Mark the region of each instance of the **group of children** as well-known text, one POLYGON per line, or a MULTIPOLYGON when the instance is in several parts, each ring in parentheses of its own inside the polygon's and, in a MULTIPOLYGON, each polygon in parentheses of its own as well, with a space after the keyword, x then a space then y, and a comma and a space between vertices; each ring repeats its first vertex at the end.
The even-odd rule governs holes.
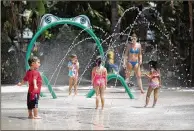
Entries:
MULTIPOLYGON (((29 86, 27 97, 28 117, 31 119, 41 119, 41 118, 38 114, 38 102, 40 94, 42 83, 42 81, 40 73, 39 74, 38 69, 40 66, 40 61, 37 57, 33 56, 28 61, 30 68, 26 73, 21 83, 19 81, 18 86, 19 86, 23 85, 27 81, 29 86)), ((103 110, 104 106, 104 102, 105 102, 104 96, 104 92, 107 86, 107 70, 102 64, 102 57, 98 56, 95 61, 96 65, 92 70, 92 83, 94 90, 95 88, 96 96, 96 109, 98 109, 99 103, 99 99, 101 99, 101 105, 103 110)), ((149 79, 149 86, 146 97, 146 103, 144 107, 147 107, 151 93, 154 89, 154 100, 153 107, 154 107, 157 101, 158 95, 158 91, 161 86, 160 72, 158 68, 158 65, 156 61, 151 61, 150 63, 149 61, 150 68, 150 72, 149 74, 145 74, 149 79)), ((76 54, 72 54, 68 63, 69 73, 68 71, 69 81, 69 95, 71 95, 72 89, 74 86, 74 91, 76 96, 77 94, 77 84, 78 80, 79 64, 76 54)))

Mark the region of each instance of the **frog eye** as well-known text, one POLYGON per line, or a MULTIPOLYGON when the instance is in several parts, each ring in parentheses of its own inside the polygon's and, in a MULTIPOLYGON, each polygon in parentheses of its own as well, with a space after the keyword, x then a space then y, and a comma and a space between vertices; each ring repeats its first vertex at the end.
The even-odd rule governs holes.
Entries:
POLYGON ((43 16, 40 23, 40 27, 43 27, 51 23, 58 21, 58 18, 55 16, 51 14, 47 14, 43 16))
POLYGON ((74 21, 79 23, 83 25, 84 25, 84 26, 89 28, 91 26, 90 21, 88 17, 84 15, 81 15, 76 17, 75 16, 74 21))

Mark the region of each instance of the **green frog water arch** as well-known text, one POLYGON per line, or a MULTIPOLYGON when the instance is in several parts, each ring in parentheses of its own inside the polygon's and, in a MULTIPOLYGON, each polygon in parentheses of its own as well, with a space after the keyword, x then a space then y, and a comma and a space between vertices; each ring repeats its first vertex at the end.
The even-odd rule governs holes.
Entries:
MULTIPOLYGON (((29 69, 29 65, 28 62, 27 62, 31 55, 31 52, 36 41, 39 36, 46 30, 57 25, 66 24, 73 25, 78 27, 82 29, 88 33, 94 40, 96 44, 100 54, 104 59, 104 52, 99 40, 92 30, 92 27, 90 21, 88 17, 84 15, 80 15, 72 18, 60 18, 51 14, 45 14, 42 18, 40 23, 39 28, 35 35, 34 35, 27 48, 26 57, 25 61, 26 69, 27 70, 29 69)), ((135 98, 134 97, 124 80, 120 75, 116 74, 108 74, 108 80, 114 79, 118 79, 122 84, 124 86, 126 91, 131 99, 135 98)), ((42 73, 41 74, 42 78, 45 84, 48 88, 51 94, 54 99, 57 98, 57 97, 53 89, 46 76, 42 73)), ((89 91, 87 95, 88 98, 92 97, 94 95, 95 91, 93 89, 89 91)), ((43 95, 45 94, 41 93, 42 96, 45 96, 43 95)))

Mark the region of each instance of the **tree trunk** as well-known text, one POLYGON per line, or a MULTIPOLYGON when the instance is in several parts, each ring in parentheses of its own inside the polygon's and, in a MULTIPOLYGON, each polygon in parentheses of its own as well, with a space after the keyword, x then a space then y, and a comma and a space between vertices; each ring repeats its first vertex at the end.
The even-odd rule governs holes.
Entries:
MULTIPOLYGON (((111 26, 112 24, 111 28, 111 32, 114 33, 119 33, 120 31, 120 23, 116 26, 118 27, 115 27, 118 21, 118 8, 117 3, 118 5, 117 1, 111 1, 111 13, 112 11, 111 18, 111 24, 112 22, 111 26)), ((112 40, 115 40, 117 36, 116 36, 112 38, 114 39, 112 40)))
POLYGON ((194 81, 193 80, 193 75, 194 75, 193 71, 194 61, 193 63, 194 55, 194 50, 193 35, 193 23, 192 19, 193 15, 192 10, 192 1, 188 1, 189 9, 189 18, 190 24, 191 38, 192 42, 191 43, 191 54, 190 52, 191 56, 191 62, 190 66, 191 64, 190 69, 190 78, 191 82, 189 83, 191 83, 190 85, 191 87, 194 81))
MULTIPOLYGON (((139 37, 138 35, 139 39, 139 40, 143 40, 143 41, 147 39, 147 33, 148 27, 146 23, 145 22, 144 17, 142 14, 139 18, 140 23, 142 23, 144 24, 140 24, 138 25, 139 29, 139 37)), ((139 7, 141 11, 142 11, 144 7, 143 4, 141 4, 137 7, 139 7)))
POLYGON ((171 5, 172 11, 174 8, 174 4, 173 0, 171 0, 171 5))

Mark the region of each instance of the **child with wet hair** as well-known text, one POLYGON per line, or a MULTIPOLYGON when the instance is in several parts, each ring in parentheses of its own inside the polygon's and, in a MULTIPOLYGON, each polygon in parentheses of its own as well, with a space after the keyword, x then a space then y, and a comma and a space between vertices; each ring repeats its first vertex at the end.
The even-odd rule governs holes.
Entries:
POLYGON ((38 102, 41 90, 42 83, 42 79, 40 74, 38 70, 38 69, 40 66, 40 61, 38 57, 32 56, 28 61, 30 68, 26 73, 22 81, 17 84, 18 86, 22 86, 26 82, 28 82, 29 87, 27 97, 28 116, 29 119, 41 119, 40 115, 39 117, 38 114, 38 102))
POLYGON ((147 91, 146 99, 146 103, 144 107, 148 107, 147 106, 149 102, 150 96, 153 90, 154 92, 154 100, 153 105, 152 107, 154 108, 158 99, 158 93, 161 86, 161 79, 160 70, 159 70, 157 61, 151 61, 147 64, 149 64, 150 71, 149 74, 144 74, 148 77, 149 81, 149 87, 147 91))
POLYGON ((77 85, 78 77, 79 67, 79 63, 77 57, 77 55, 76 54, 72 54, 70 57, 70 59, 68 63, 69 73, 68 72, 69 80, 69 95, 71 95, 72 89, 73 86, 74 88, 74 92, 76 96, 77 94, 77 85))

